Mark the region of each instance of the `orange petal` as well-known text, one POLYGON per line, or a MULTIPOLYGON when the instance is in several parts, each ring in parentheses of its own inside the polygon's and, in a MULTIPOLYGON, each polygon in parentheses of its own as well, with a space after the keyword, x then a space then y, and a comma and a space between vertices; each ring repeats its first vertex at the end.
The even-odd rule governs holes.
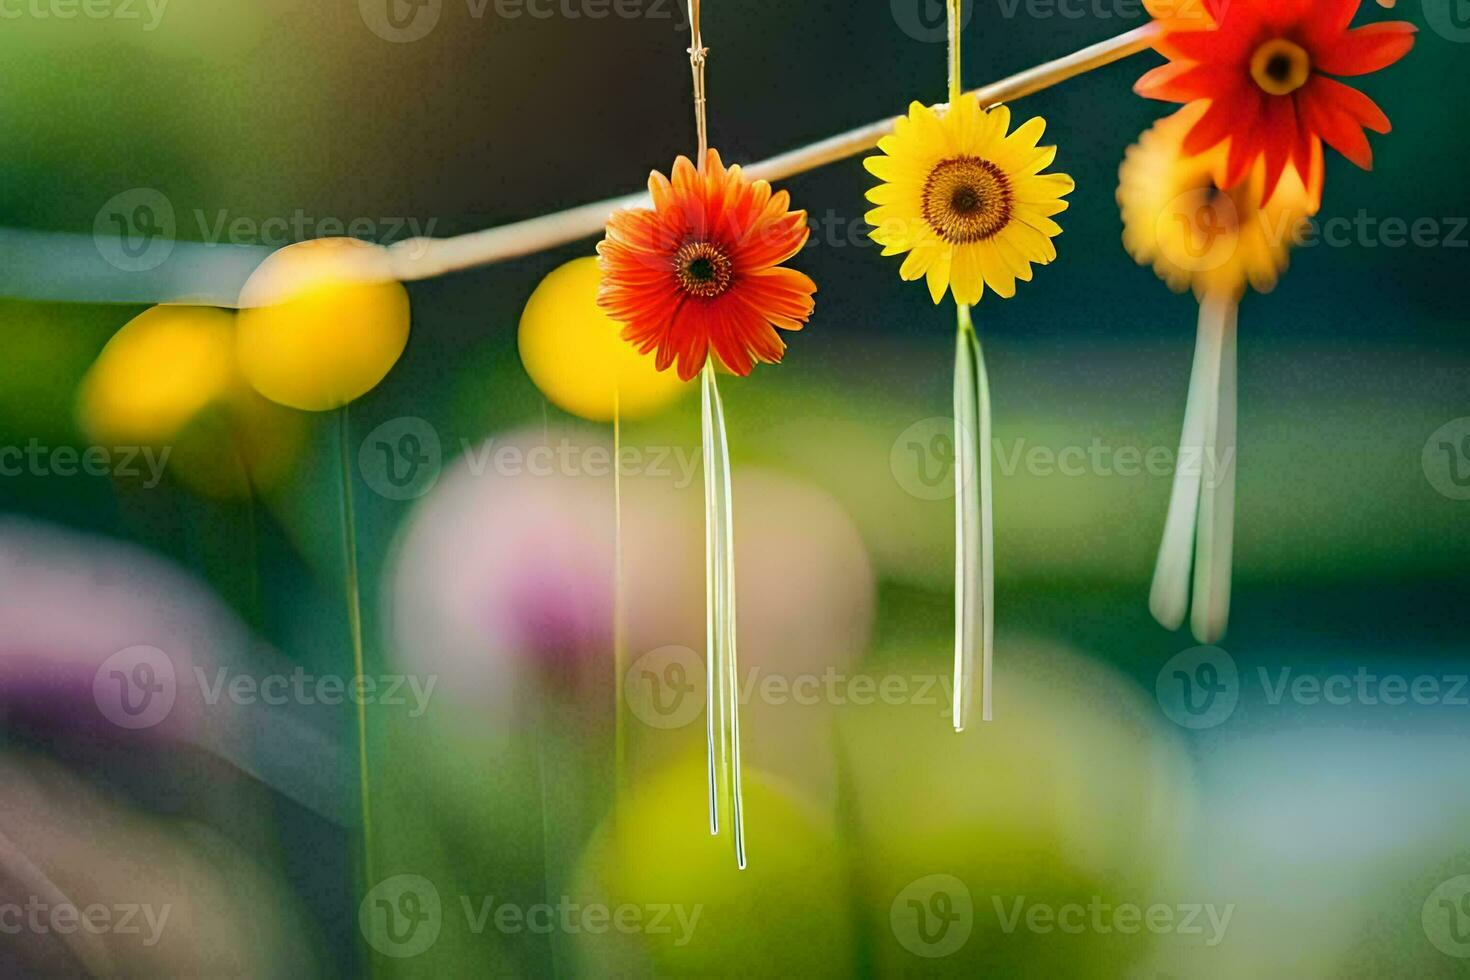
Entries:
POLYGON ((1399 61, 1414 45, 1415 26, 1406 22, 1381 22, 1348 31, 1335 43, 1316 53, 1316 69, 1334 75, 1353 76, 1374 72, 1399 61))

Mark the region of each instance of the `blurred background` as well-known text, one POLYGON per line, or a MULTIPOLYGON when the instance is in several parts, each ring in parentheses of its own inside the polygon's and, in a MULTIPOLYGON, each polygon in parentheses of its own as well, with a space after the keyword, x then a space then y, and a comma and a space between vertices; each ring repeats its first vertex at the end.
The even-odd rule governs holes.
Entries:
MULTIPOLYGON (((207 314, 119 354, 111 375, 97 359, 112 337, 156 302, 235 285, 273 248, 344 233, 378 242, 459 234, 629 192, 693 145, 685 17, 672 0, 433 0, 415 5, 349 0, 27 0, 0 7, 0 323, 0 769, 0 967, 34 975, 685 975, 1454 976, 1470 974, 1470 683, 1470 339, 1464 328, 1470 136, 1454 109, 1470 83, 1470 30, 1453 2, 1402 2, 1392 14, 1422 28, 1411 55, 1360 84, 1394 120, 1368 174, 1331 155, 1318 243, 1296 250, 1280 287, 1240 308, 1240 437, 1233 617, 1222 647, 1202 649, 1151 620, 1146 601, 1182 417, 1197 310, 1124 253, 1114 193, 1124 148, 1168 109, 1129 90, 1158 57, 1146 52, 1016 103, 1016 113, 1045 115, 1061 168, 1077 178, 1056 261, 1010 302, 979 305, 996 417, 996 721, 955 735, 949 724, 954 516, 946 451, 954 323, 864 238, 868 176, 855 158, 783 182, 814 228, 795 265, 819 282, 817 313, 780 366, 723 382, 734 460, 750 867, 742 873, 704 816, 702 475, 697 394, 623 427, 622 550, 616 562, 610 426, 580 421, 544 398, 521 365, 516 328, 535 285, 593 240, 409 286, 413 333, 397 367, 352 409, 349 441, 365 620, 371 859, 364 867, 334 418, 266 405, 221 374, 207 314), (1209 681, 1198 702, 1179 678, 1209 681)), ((943 5, 706 2, 711 140, 731 162, 750 162, 944 96, 943 5)), ((989 1, 969 9, 964 53, 967 84, 987 82, 1145 23, 1140 3, 989 1)))

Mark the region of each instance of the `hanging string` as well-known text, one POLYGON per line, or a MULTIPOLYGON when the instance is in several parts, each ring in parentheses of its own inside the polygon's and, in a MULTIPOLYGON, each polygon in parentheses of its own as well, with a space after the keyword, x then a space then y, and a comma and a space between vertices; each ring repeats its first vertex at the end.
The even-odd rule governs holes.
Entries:
POLYGON ((695 162, 697 167, 702 167, 708 148, 705 79, 705 66, 709 50, 703 45, 700 23, 700 0, 688 0, 688 11, 691 35, 691 45, 688 51, 692 71, 693 93, 698 152, 695 162))

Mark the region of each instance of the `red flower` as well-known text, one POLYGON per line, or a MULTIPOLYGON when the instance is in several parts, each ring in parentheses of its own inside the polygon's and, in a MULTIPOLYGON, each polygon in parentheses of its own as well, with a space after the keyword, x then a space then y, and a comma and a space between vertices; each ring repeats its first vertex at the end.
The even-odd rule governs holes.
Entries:
POLYGON ((626 324, 621 336, 645 354, 656 350, 656 368, 664 371, 677 360, 679 377, 689 381, 703 368, 712 352, 735 375, 749 375, 754 362, 779 363, 786 347, 775 329, 800 330, 814 309, 815 282, 802 273, 780 266, 802 248, 809 235, 805 211, 788 211, 789 195, 784 191, 774 194, 766 180, 748 181, 737 165, 726 169, 712 148, 698 171, 686 156, 675 160, 671 181, 654 171, 648 181, 653 208, 618 211, 609 219, 604 240, 597 247, 603 277, 597 303, 609 316, 626 324))
MULTIPOLYGON (((1384 22, 1348 30, 1360 0, 1203 0, 1208 17, 1168 16, 1161 18, 1163 32, 1154 46, 1171 61, 1139 78, 1134 90, 1147 97, 1183 103, 1207 99, 1211 105, 1184 140, 1183 151, 1192 156, 1230 139, 1226 176, 1227 189, 1245 178, 1256 159, 1265 158, 1268 199, 1289 160, 1303 176, 1314 199, 1319 201, 1322 183, 1322 140, 1363 169, 1371 169, 1372 155, 1363 127, 1387 134, 1391 123, 1377 105, 1363 93, 1326 76, 1365 75, 1398 61, 1412 46, 1415 27, 1407 22, 1384 22)), ((1150 8, 1163 8, 1170 0, 1150 0, 1150 8)))

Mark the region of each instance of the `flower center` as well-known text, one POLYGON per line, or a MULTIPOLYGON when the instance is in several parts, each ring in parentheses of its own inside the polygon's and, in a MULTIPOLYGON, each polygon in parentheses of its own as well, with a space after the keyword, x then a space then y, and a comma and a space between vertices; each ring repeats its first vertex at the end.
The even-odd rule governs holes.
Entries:
POLYGON ((708 242, 691 242, 682 246, 675 255, 675 274, 681 288, 690 295, 705 298, 717 296, 729 289, 733 278, 733 264, 728 256, 717 246, 708 242))
POLYGON ((1013 196, 1009 179, 993 162, 975 157, 963 156, 942 160, 929 173, 922 192, 922 213, 925 220, 940 237, 951 244, 961 244, 988 239, 1004 228, 1011 218, 1013 196))
POLYGON ((1258 86, 1268 94, 1278 96, 1289 94, 1304 85, 1310 76, 1311 66, 1310 55, 1300 46, 1281 37, 1266 42, 1259 46, 1252 57, 1250 65, 1251 76, 1258 86))

